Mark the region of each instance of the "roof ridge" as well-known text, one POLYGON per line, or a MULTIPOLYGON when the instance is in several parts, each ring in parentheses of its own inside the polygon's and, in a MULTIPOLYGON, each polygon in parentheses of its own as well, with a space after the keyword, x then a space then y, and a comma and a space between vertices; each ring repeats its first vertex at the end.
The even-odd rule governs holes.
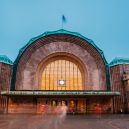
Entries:
POLYGON ((110 67, 122 64, 129 64, 129 58, 119 57, 117 57, 115 58, 111 61, 109 65, 110 65, 110 67))
POLYGON ((108 64, 105 58, 104 58, 104 54, 102 50, 94 43, 94 41, 84 36, 77 32, 74 32, 63 29, 58 29, 60 30, 52 31, 47 31, 43 33, 38 36, 31 38, 28 42, 28 43, 23 46, 19 51, 19 53, 15 61, 16 63, 17 60, 27 48, 37 40, 46 36, 57 34, 67 34, 75 36, 83 39, 93 46, 100 54, 102 57, 102 59, 103 57, 106 64, 108 64))
POLYGON ((13 65, 13 62, 5 55, 0 55, 0 62, 3 63, 11 65, 13 65))

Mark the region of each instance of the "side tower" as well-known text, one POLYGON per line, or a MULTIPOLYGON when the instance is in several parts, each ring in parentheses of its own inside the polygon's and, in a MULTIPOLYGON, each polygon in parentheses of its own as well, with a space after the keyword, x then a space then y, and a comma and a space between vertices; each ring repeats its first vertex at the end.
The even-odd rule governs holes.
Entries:
MULTIPOLYGON (((13 63, 12 62, 8 57, 4 55, 0 55, 0 92, 3 91, 9 91, 10 89, 11 80, 12 68, 13 63)), ((0 112, 5 112, 5 111, 7 104, 7 97, 5 96, 0 96, 0 112)))
POLYGON ((121 58, 116 58, 110 63, 110 67, 111 75, 112 85, 111 90, 114 91, 118 91, 122 94, 121 95, 114 98, 114 112, 117 113, 123 112, 125 113, 129 112, 129 59, 121 58))

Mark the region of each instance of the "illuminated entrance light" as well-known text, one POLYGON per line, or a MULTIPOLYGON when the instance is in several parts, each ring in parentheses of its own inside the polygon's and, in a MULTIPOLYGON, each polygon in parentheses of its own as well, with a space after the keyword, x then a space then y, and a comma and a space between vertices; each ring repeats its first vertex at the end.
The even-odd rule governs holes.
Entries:
POLYGON ((65 80, 59 80, 58 82, 59 86, 65 86, 66 82, 65 80))

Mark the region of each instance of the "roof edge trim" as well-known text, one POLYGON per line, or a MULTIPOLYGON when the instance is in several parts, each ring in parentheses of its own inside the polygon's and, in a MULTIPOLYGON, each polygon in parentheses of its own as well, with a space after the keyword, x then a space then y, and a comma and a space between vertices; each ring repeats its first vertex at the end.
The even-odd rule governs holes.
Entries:
POLYGON ((118 65, 129 64, 129 58, 116 57, 116 58, 111 61, 109 65, 111 67, 118 65))
POLYGON ((19 50, 19 52, 18 57, 22 55, 22 54, 31 44, 37 40, 46 36, 58 34, 67 34, 75 36, 83 39, 92 45, 100 54, 104 60, 106 64, 108 64, 104 56, 104 54, 102 50, 97 46, 96 45, 93 41, 94 40, 89 39, 85 37, 79 33, 77 32, 73 32, 62 29, 60 29, 56 31, 49 31, 45 32, 42 34, 38 36, 31 38, 28 43, 19 50))
POLYGON ((0 55, 0 62, 3 63, 11 65, 13 65, 13 62, 5 55, 0 55))

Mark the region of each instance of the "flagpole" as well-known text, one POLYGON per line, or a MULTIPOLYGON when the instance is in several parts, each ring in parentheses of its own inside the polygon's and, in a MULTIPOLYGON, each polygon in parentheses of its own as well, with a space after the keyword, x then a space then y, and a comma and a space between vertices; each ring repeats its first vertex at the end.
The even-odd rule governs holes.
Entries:
POLYGON ((64 26, 64 23, 66 23, 66 19, 64 15, 62 15, 61 21, 62 19, 61 23, 61 27, 63 30, 64 26))
POLYGON ((63 29, 63 20, 61 18, 61 29, 63 29))
POLYGON ((63 29, 63 16, 62 14, 61 23, 61 29, 63 29))

